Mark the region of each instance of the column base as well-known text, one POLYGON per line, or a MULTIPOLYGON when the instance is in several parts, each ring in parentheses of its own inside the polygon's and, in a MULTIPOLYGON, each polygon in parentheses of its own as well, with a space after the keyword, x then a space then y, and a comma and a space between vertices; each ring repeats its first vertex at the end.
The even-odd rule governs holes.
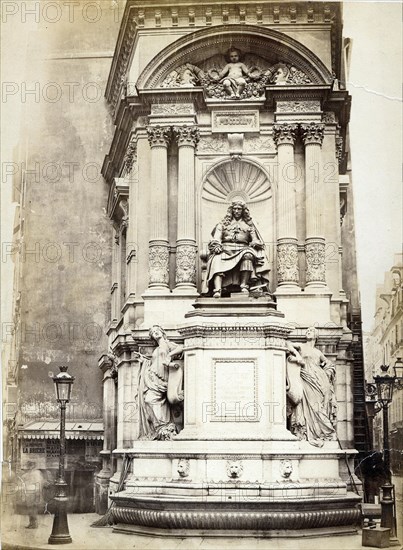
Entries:
POLYGON ((274 293, 275 296, 285 294, 300 294, 302 290, 300 286, 296 283, 292 283, 284 282, 285 283, 280 283, 277 287, 274 293))
POLYGON ((198 297, 199 295, 198 291, 197 291, 196 287, 190 284, 189 285, 185 284, 180 284, 176 286, 172 292, 173 295, 182 295, 198 297))
POLYGON ((315 281, 310 282, 306 283, 304 291, 307 294, 323 294, 331 296, 333 294, 332 293, 329 288, 325 282, 315 281))
POLYGON ((168 286, 160 285, 155 285, 157 286, 148 287, 142 296, 160 296, 171 295, 171 291, 168 286))

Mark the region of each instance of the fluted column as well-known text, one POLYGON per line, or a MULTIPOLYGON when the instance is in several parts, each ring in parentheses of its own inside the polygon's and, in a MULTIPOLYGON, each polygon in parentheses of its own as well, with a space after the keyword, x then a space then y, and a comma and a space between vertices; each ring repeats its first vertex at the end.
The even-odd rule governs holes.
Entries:
POLYGON ((174 135, 178 144, 178 208, 176 254, 176 276, 175 280, 176 284, 175 289, 176 292, 196 293, 196 246, 195 223, 195 184, 194 151, 199 139, 199 131, 197 127, 191 126, 180 126, 174 128, 174 135))
POLYGON ((273 128, 274 134, 274 140, 276 144, 278 152, 278 182, 277 205, 277 280, 278 286, 291 287, 296 290, 299 289, 299 273, 297 239, 296 216, 295 183, 295 171, 294 148, 297 132, 297 124, 275 124, 273 128))
POLYGON ((301 124, 302 137, 305 147, 305 171, 306 193, 306 241, 305 245, 306 261, 306 283, 307 287, 312 286, 326 288, 325 265, 324 211, 321 151, 321 147, 324 135, 324 124, 312 122, 307 124, 301 124))
POLYGON ((151 216, 149 250, 149 289, 156 291, 166 292, 169 285, 169 259, 168 226, 168 182, 167 159, 167 150, 170 138, 170 129, 166 127, 156 126, 149 126, 147 129, 149 142, 151 147, 151 216))

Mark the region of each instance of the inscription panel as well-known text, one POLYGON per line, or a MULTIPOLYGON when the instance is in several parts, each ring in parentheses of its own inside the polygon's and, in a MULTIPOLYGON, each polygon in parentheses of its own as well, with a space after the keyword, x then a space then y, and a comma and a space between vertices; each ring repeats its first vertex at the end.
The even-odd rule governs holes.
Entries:
POLYGON ((259 420, 257 388, 258 385, 257 362, 256 358, 236 358, 232 359, 213 359, 213 371, 212 396, 214 411, 210 421, 229 422, 251 422, 259 420))
POLYGON ((255 132, 259 131, 259 110, 235 110, 222 111, 212 111, 212 133, 225 132, 237 133, 240 132, 255 132))

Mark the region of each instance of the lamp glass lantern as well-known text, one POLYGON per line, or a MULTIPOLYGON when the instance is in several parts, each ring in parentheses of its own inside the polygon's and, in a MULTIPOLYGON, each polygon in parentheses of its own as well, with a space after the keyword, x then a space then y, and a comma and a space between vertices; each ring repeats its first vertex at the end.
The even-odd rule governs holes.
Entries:
POLYGON ((378 397, 378 401, 383 405, 381 406, 386 406, 390 404, 392 400, 393 390, 394 378, 389 376, 385 376, 383 377, 379 376, 376 381, 377 387, 378 397))
POLYGON ((395 363, 394 368, 395 378, 400 382, 402 382, 403 380, 403 363, 402 358, 398 357, 395 363))
POLYGON ((72 385, 75 378, 67 372, 68 366, 59 366, 60 371, 57 375, 53 377, 55 388, 56 398, 59 403, 69 403, 71 396, 72 385))

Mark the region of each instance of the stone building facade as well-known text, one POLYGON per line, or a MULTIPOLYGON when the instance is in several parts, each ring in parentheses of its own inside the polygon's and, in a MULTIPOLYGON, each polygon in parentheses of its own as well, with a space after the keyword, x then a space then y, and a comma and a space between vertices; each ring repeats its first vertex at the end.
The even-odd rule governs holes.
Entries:
MULTIPOLYGON (((93 511, 93 474, 99 467, 99 451, 102 446, 102 377, 96 366, 98 358, 107 345, 106 329, 109 316, 108 292, 111 266, 110 225, 105 209, 107 190, 100 171, 112 134, 110 115, 103 96, 121 16, 117 3, 105 2, 98 16, 85 2, 75 3, 73 14, 66 2, 49 6, 34 2, 15 5, 14 14, 5 15, 4 31, 18 37, 18 62, 22 69, 6 79, 5 107, 14 109, 14 124, 19 125, 19 140, 9 158, 3 161, 4 223, 12 211, 9 237, 3 234, 2 258, 5 277, 4 300, 10 300, 9 313, 2 318, 3 402, 4 480, 8 482, 10 471, 24 470, 28 459, 34 460, 42 472, 55 475, 57 471, 57 448, 59 410, 51 376, 59 371, 58 366, 66 364, 76 380, 67 410, 67 437, 70 456, 67 466, 67 477, 72 486, 73 511, 93 511)), ((10 47, 4 54, 5 75, 9 75, 10 57, 16 56, 16 50, 10 47)))
MULTIPOLYGON (((371 382, 374 376, 381 374, 380 365, 390 365, 389 371, 391 371, 397 359, 403 357, 403 261, 402 254, 396 254, 393 265, 385 274, 384 283, 376 288, 376 309, 373 329, 368 337, 365 348, 366 364, 366 381, 371 382)), ((395 389, 393 399, 389 407, 389 425, 390 433, 389 437, 391 452, 391 467, 393 472, 401 474, 403 470, 402 458, 403 452, 402 444, 403 436, 403 389, 395 389)), ((373 434, 374 448, 382 450, 383 446, 383 430, 381 414, 374 417, 374 430, 373 434)))
MULTIPOLYGON (((16 164, 11 179, 17 211, 10 256, 15 266, 13 314, 7 334, 6 460, 19 463, 40 453, 43 469, 54 469, 57 407, 49 374, 65 363, 76 379, 68 412, 68 428, 73 458, 67 465, 70 473, 84 462, 83 475, 95 466, 103 419, 102 468, 97 477, 96 511, 104 512, 112 496, 120 493, 120 478, 151 492, 178 482, 182 491, 194 475, 200 490, 228 496, 242 477, 249 501, 257 491, 268 499, 284 490, 285 497, 314 499, 316 490, 330 506, 324 516, 317 503, 311 526, 308 509, 287 516, 288 528, 315 527, 321 522, 350 529, 356 519, 353 468, 355 449, 364 450, 362 350, 348 132, 350 97, 345 87, 349 42, 342 37, 342 8, 339 2, 209 1, 191 7, 187 1, 130 0, 126 3, 111 1, 95 24, 88 18, 73 27, 67 10, 54 33, 43 16, 27 43, 37 62, 27 74, 34 84, 31 104, 28 100, 22 114, 24 139, 15 154, 16 164), (264 245, 271 286, 254 289, 245 301, 202 296, 211 233, 233 200, 245 201, 264 245), (333 386, 337 404, 337 439, 323 442, 319 452, 290 432, 287 408, 287 344, 306 345, 309 326, 318 329, 316 348, 335 368, 336 376, 333 386), (156 351, 148 330, 154 324, 162 325, 170 342, 185 348, 177 372, 183 373, 184 397, 176 410, 177 441, 142 441, 140 431, 138 386, 143 358, 156 351), (277 404, 276 422, 267 403, 277 404), (319 464, 324 473, 320 479, 314 471, 319 464), (136 465, 128 464, 137 448, 136 465)), ((129 500, 129 522, 133 522, 133 502, 129 500)), ((244 528, 250 519, 243 514, 244 528)))
MULTIPOLYGON (((291 470, 308 501, 317 480, 312 461, 324 459, 305 441, 299 443, 289 429, 286 410, 287 346, 294 340, 297 350, 308 343, 307 327, 317 328, 317 353, 335 367, 334 395, 337 402, 335 441, 323 442, 326 458, 320 462, 341 500, 337 506, 319 481, 321 494, 331 511, 310 525, 307 510, 287 513, 288 528, 281 523, 279 507, 268 513, 279 529, 318 526, 320 522, 349 529, 356 520, 353 470, 355 430, 364 419, 362 347, 355 252, 353 198, 348 146, 350 97, 345 87, 348 58, 342 35, 342 13, 340 3, 298 2, 207 2, 194 7, 185 2, 127 2, 126 6, 105 93, 116 130, 101 171, 110 189, 106 208, 113 227, 112 257, 111 311, 108 347, 98 363, 103 373, 105 427, 102 471, 98 476, 99 511, 106 510, 108 498, 115 502, 114 515, 121 531, 136 529, 132 525, 214 529, 222 521, 225 528, 249 529, 252 516, 240 511, 238 528, 226 507, 207 518, 197 504, 210 484, 247 476, 246 483, 255 478, 261 498, 267 501, 266 484, 285 483, 291 470), (247 204, 258 236, 263 241, 271 286, 250 288, 248 302, 213 291, 208 285, 211 233, 233 200, 247 204), (151 336, 155 324, 167 346, 183 350, 183 364, 175 364, 184 377, 180 406, 169 432, 157 432, 153 442, 144 437, 141 397, 145 366, 162 352, 151 336), (268 411, 250 413, 248 404, 260 405, 275 401, 283 412, 273 421, 268 411), (196 508, 194 520, 181 511, 191 490, 196 508), (168 502, 163 512, 149 495, 160 492, 168 502), (238 415, 221 407, 242 403, 249 412, 238 415), (227 453, 218 440, 228 439, 227 453), (257 440, 263 450, 257 459, 257 440), (234 390, 225 386, 226 376, 234 390)), ((286 498, 295 498, 286 487, 286 498)))

